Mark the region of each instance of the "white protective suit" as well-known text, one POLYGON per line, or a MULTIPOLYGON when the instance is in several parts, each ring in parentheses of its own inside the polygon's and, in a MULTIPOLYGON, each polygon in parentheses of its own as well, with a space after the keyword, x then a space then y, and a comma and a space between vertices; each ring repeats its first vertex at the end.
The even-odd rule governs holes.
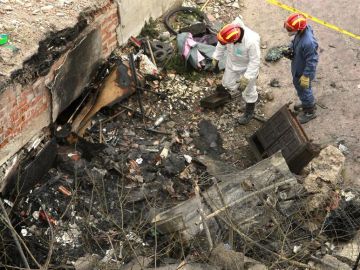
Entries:
POLYGON ((213 59, 219 60, 223 58, 226 52, 226 59, 225 70, 222 81, 222 85, 227 88, 232 92, 238 90, 239 85, 238 81, 242 75, 249 80, 249 84, 243 92, 242 97, 246 103, 255 103, 259 97, 256 88, 256 81, 259 73, 260 61, 260 38, 258 34, 245 26, 241 19, 238 17, 232 22, 240 25, 244 30, 244 35, 241 42, 233 44, 234 43, 223 45, 218 42, 216 49, 213 55, 213 59))

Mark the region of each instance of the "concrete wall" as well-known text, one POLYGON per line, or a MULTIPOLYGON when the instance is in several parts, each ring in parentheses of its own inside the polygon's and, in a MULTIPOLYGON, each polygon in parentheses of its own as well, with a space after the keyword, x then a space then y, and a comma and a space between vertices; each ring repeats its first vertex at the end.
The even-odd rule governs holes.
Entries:
POLYGON ((181 5, 182 1, 180 0, 114 0, 119 3, 121 18, 120 25, 117 30, 119 44, 123 44, 126 43, 130 36, 137 36, 140 32, 143 26, 145 21, 148 21, 151 16, 154 19, 158 18, 172 8, 181 5))

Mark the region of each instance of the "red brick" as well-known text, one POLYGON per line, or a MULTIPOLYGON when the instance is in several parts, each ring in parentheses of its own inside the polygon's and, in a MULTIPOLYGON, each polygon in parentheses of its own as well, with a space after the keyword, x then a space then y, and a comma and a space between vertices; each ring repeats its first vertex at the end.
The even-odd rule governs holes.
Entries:
POLYGON ((27 95, 33 91, 30 91, 29 87, 28 89, 25 89, 23 90, 18 98, 23 99, 24 97, 25 99, 27 95))
POLYGON ((115 24, 111 26, 108 26, 110 27, 106 30, 112 34, 116 34, 116 30, 118 26, 119 25, 115 24))
POLYGON ((31 101, 30 106, 32 107, 36 105, 37 103, 41 101, 42 97, 42 95, 38 95, 40 96, 37 96, 31 101))
POLYGON ((103 33, 102 34, 102 42, 104 42, 108 40, 110 37, 111 39, 111 33, 107 32, 103 33))
POLYGON ((22 108, 23 107, 27 104, 27 100, 25 99, 23 100, 21 100, 17 105, 18 108, 22 108))
POLYGON ((108 44, 118 43, 117 42, 117 37, 118 36, 114 35, 108 40, 108 44))
POLYGON ((5 136, 8 137, 13 133, 13 128, 12 127, 8 127, 5 131, 5 136))
POLYGON ((118 12, 116 11, 115 13, 111 15, 112 20, 114 18, 118 19, 118 12))
POLYGON ((9 143, 9 138, 5 138, 0 144, 0 149, 4 147, 5 145, 9 143))

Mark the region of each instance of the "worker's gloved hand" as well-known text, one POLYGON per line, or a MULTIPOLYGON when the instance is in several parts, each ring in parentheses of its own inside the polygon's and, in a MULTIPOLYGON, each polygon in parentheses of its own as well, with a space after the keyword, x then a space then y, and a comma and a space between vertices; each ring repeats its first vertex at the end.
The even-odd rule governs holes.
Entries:
POLYGON ((210 71, 215 72, 216 71, 218 67, 218 63, 219 61, 215 59, 212 59, 210 71))
POLYGON ((300 86, 304 89, 308 89, 310 86, 310 78, 306 76, 302 75, 300 78, 300 86))
POLYGON ((240 91, 244 91, 248 85, 249 83, 249 79, 248 79, 243 76, 242 76, 238 82, 239 84, 239 89, 240 91))
POLYGON ((291 60, 293 60, 294 56, 294 52, 293 52, 292 48, 288 47, 286 48, 285 48, 281 51, 283 56, 291 60))

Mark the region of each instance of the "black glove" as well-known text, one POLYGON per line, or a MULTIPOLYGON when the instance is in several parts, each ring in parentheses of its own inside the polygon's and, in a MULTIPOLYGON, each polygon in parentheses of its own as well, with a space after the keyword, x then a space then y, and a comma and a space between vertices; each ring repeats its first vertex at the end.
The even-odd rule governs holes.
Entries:
POLYGON ((293 60, 294 56, 294 53, 292 48, 289 47, 282 50, 282 55, 287 58, 291 60, 293 60))
POLYGON ((215 59, 212 59, 211 65, 209 69, 210 72, 218 73, 219 72, 218 63, 219 61, 215 59))

